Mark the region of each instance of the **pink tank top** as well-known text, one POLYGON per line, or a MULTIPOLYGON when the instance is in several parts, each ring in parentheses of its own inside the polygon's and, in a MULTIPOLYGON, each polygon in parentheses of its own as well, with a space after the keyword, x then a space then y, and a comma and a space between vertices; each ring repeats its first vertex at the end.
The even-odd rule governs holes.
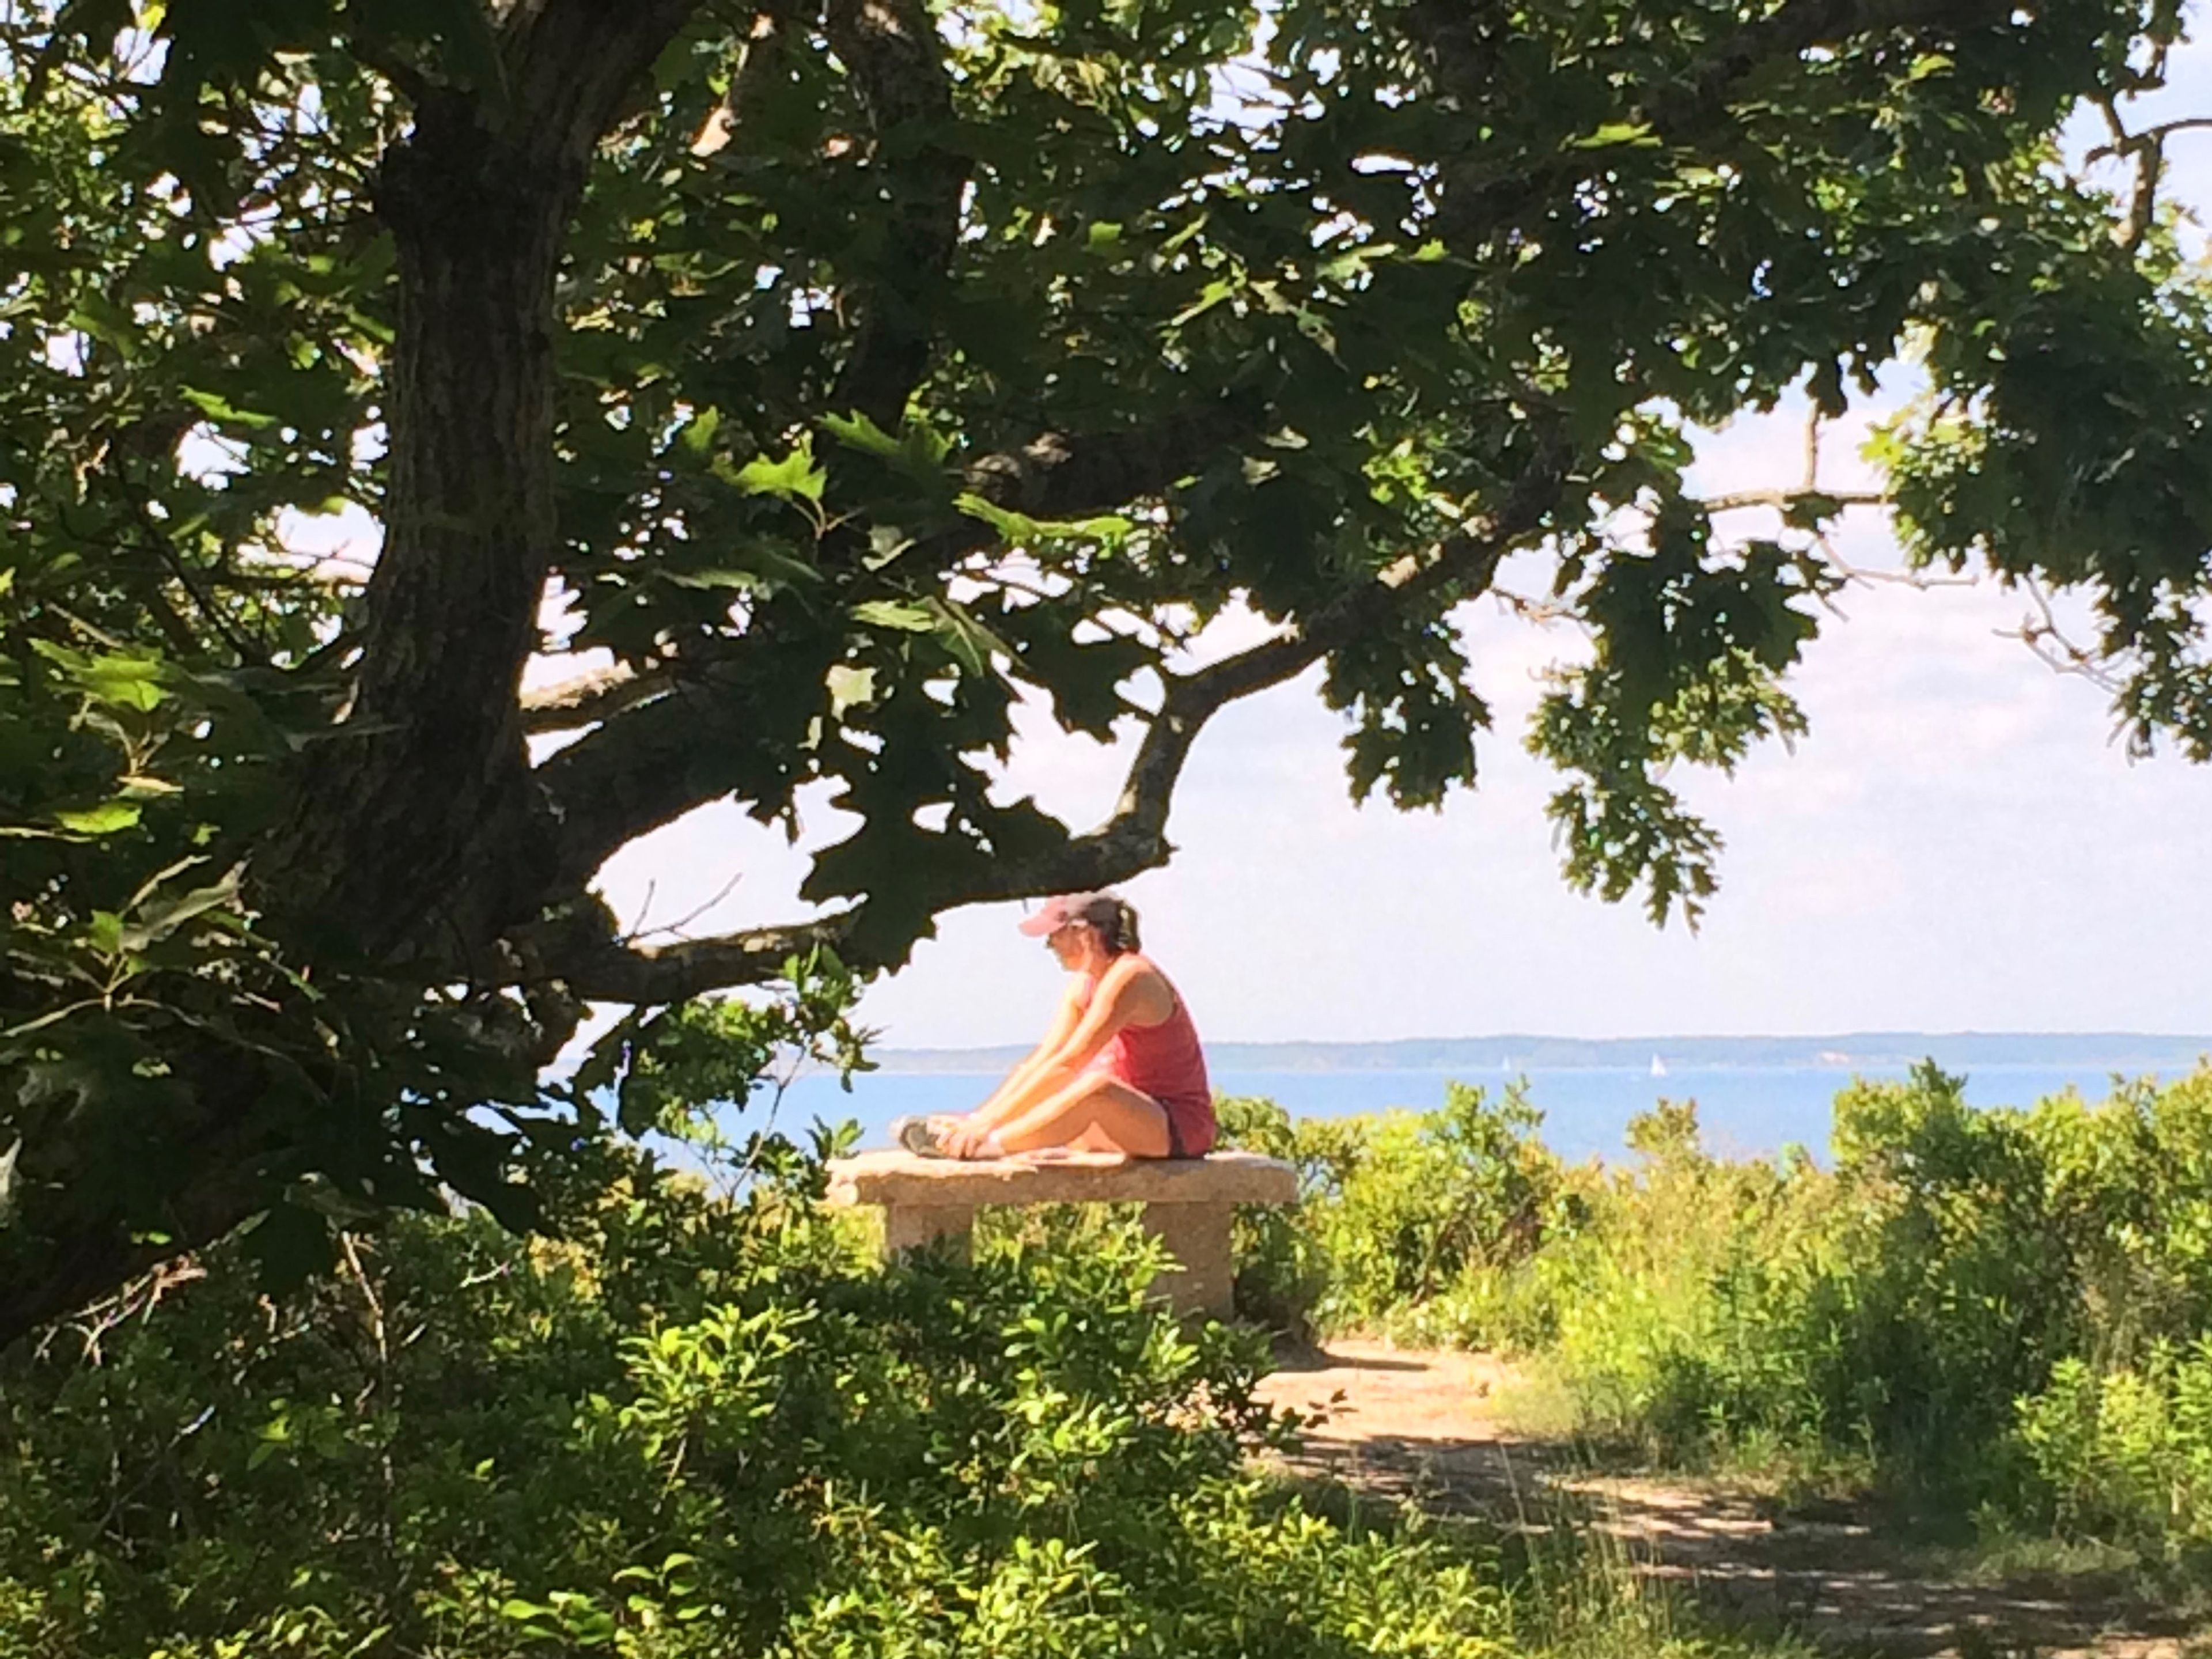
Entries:
MULTIPOLYGON (((1158 1103, 1169 1119, 1171 1157, 1200 1157, 1212 1149, 1218 1133, 1212 1091, 1200 1043, 1183 1000, 1169 982, 1175 1006, 1167 1018, 1152 1026, 1124 1025, 1102 1051, 1092 1065, 1158 1103)), ((1137 960, 1157 975, 1157 966, 1140 955, 1137 960)), ((1085 1006, 1095 983, 1084 993, 1085 1006)))

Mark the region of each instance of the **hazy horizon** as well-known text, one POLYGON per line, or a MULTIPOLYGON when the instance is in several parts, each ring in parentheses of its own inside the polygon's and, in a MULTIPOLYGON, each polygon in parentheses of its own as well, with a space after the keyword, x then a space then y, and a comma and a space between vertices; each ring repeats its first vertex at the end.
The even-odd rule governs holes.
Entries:
MULTIPOLYGON (((1966 1027, 1945 1030, 1900 1027, 1864 1027, 1852 1030, 1662 1030, 1601 1033, 1559 1030, 1496 1031, 1450 1034, 1426 1032, 1395 1036, 1340 1036, 1231 1037, 1206 1043, 1209 1048, 1258 1047, 1380 1047, 1518 1041, 1604 1043, 1656 1042, 1807 1042, 1832 1038, 1915 1036, 1943 1039, 2114 1039, 2212 1042, 2212 1030, 2199 1032, 2119 1027, 2042 1030, 2024 1028, 1966 1027)), ((1029 1046, 1011 1041, 965 1043, 903 1043, 883 1045, 885 1052, 957 1052, 1029 1046)))
MULTIPOLYGON (((1531 1064, 1540 1064, 1547 1050, 1632 1050, 1638 1054, 1656 1045, 1692 1060, 1699 1051, 1810 1050, 1817 1061, 1893 1063, 1902 1056, 1919 1057, 1920 1046, 1990 1050, 2016 1047, 2024 1059, 2070 1058, 2081 1064, 2102 1051, 2121 1057, 2186 1064, 2212 1052, 2212 1032, 2134 1030, 1922 1030, 1899 1028, 1793 1032, 1647 1032, 1594 1036, 1557 1032, 1509 1031, 1451 1036, 1231 1039, 1206 1042, 1208 1053, 1223 1055, 1308 1050, 1325 1053, 1491 1049, 1504 1058, 1524 1050, 1531 1064)), ((1030 1045, 1022 1042, 963 1044, 882 1043, 872 1051, 875 1058, 948 1058, 1024 1052, 1030 1045)), ((1981 1064, 2010 1063, 1985 1058, 1981 1064)))

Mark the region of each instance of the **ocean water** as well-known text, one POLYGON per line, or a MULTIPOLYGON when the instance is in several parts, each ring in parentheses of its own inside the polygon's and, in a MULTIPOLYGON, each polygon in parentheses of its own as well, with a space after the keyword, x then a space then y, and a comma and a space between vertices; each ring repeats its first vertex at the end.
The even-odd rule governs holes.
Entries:
MULTIPOLYGON (((1735 1157, 1772 1153, 1794 1142, 1825 1158, 1834 1096, 1856 1077, 1902 1079, 1905 1067, 1677 1067, 1660 1078, 1645 1069, 1583 1067, 1470 1074, 1467 1070, 1216 1071, 1212 1079, 1219 1094, 1270 1097, 1296 1116, 1339 1117, 1399 1107, 1424 1109, 1441 1105, 1449 1080, 1497 1088, 1516 1077, 1526 1079, 1530 1103, 1544 1113, 1543 1139, 1571 1161, 1624 1155, 1626 1124, 1661 1098, 1696 1101, 1708 1149, 1735 1157)), ((775 1115, 779 1126, 792 1131, 815 1121, 858 1122, 865 1146, 886 1144, 885 1127, 898 1115, 964 1111, 980 1102, 999 1080, 995 1075, 884 1072, 857 1075, 848 1094, 830 1076, 801 1078, 788 1089, 775 1115)), ((2094 1100, 2110 1091, 2112 1073, 2097 1067, 2024 1065, 1985 1066, 1968 1073, 1966 1097, 1976 1106, 2023 1105, 2071 1087, 2094 1100)), ((753 1112, 732 1126, 759 1127, 760 1115, 753 1112)))

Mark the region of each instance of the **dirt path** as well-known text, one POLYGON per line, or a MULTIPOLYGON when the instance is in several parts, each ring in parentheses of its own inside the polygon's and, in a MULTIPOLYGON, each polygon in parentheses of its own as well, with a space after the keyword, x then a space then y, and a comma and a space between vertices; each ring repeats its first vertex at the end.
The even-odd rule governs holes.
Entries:
POLYGON ((1643 1571, 1680 1582, 1715 1610, 1760 1625, 1790 1627, 1838 1650, 1923 1659, 2200 1659, 2212 1649, 2110 1584, 2075 1580, 1990 1583, 1947 1575, 1926 1553, 1887 1537, 1874 1517, 1839 1507, 1820 1514, 1781 1513, 1754 1492, 1712 1482, 1594 1474, 1570 1446, 1516 1436, 1497 1416, 1496 1399, 1516 1377, 1494 1356, 1394 1349, 1380 1343, 1341 1340, 1288 1358, 1264 1387, 1270 1402, 1314 1419, 1292 1472, 1340 1480, 1352 1490, 1517 1526, 1539 1525, 1564 1504, 1586 1511, 1598 1528, 1620 1540, 1643 1571))

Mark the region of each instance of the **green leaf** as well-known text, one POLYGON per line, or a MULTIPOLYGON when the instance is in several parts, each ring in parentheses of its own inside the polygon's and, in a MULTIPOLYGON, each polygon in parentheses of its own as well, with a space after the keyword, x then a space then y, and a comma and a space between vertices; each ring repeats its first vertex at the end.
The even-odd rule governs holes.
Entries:
POLYGON ((134 828, 141 822, 143 809, 136 801, 113 800, 88 809, 57 811, 55 820, 65 829, 82 836, 106 836, 134 828))
POLYGON ((161 659, 151 655, 108 654, 88 656, 45 640, 33 639, 31 648, 60 669, 95 702, 142 714, 153 712, 168 695, 160 680, 166 672, 161 659))
POLYGON ((167 905, 152 908, 122 932, 120 943, 125 950, 140 952, 187 923, 208 913, 235 904, 239 893, 238 873, 235 870, 214 884, 189 892, 167 905))
POLYGON ((935 633, 964 669, 979 678, 993 673, 994 655, 1014 656, 1013 648, 963 606, 949 600, 933 599, 927 602, 933 614, 935 633))
POLYGON ((758 456, 745 463, 734 475, 735 486, 748 494, 772 495, 788 500, 802 500, 818 506, 827 482, 826 470, 816 464, 810 437, 802 437, 797 447, 780 462, 758 456))
POLYGON ((820 422, 836 441, 852 450, 879 459, 902 475, 936 491, 950 487, 945 465, 952 447, 951 440, 920 422, 909 422, 897 436, 888 432, 857 410, 846 416, 824 416, 820 422))
POLYGON ((875 670, 872 667, 855 667, 845 665, 836 665, 828 671, 825 682, 830 696, 832 718, 842 718, 848 708, 872 702, 874 696, 875 670))
POLYGON ((179 387, 179 395, 210 419, 221 424, 242 427, 258 431, 272 429, 283 424, 280 416, 241 409, 217 393, 197 388, 179 387))
POLYGON ((82 678, 87 691, 99 702, 142 713, 151 713, 167 695, 156 678, 161 665, 152 658, 101 657, 94 659, 82 678))
POLYGON ((130 312, 103 292, 89 289, 79 296, 68 318, 69 325, 99 341, 128 354, 141 335, 130 312))
POLYGON ((888 459, 898 459, 903 451, 900 440, 884 430, 864 413, 856 410, 847 416, 825 416, 821 423, 839 442, 855 451, 888 459))
POLYGON ((1565 147, 1573 149, 1595 149, 1621 147, 1658 148, 1662 143, 1647 122, 1616 122, 1602 125, 1587 135, 1569 141, 1565 147))
POLYGON ((1229 278, 1216 278, 1209 283, 1196 300, 1170 319, 1170 327, 1179 327, 1225 302, 1244 289, 1243 283, 1229 278))
POLYGON ((1060 540, 1094 540, 1113 542, 1126 538, 1134 527, 1133 521, 1119 514, 1103 514, 1075 520, 1040 520, 1024 514, 1000 506, 978 495, 965 492, 954 503, 963 514, 990 525, 1010 545, 1030 546, 1060 540))
POLYGON ((866 602, 854 607, 851 613, 855 621, 868 626, 913 632, 927 632, 937 628, 939 618, 927 607, 901 601, 877 600, 866 602))
POLYGON ((754 541, 733 545, 721 556, 725 562, 720 567, 689 571, 666 571, 670 581, 690 588, 753 590, 805 583, 817 583, 823 579, 820 569, 764 542, 754 541))
POLYGON ((714 438, 723 419, 718 409, 709 407, 696 412, 681 430, 679 441, 683 447, 696 456, 704 456, 711 452, 714 438))

